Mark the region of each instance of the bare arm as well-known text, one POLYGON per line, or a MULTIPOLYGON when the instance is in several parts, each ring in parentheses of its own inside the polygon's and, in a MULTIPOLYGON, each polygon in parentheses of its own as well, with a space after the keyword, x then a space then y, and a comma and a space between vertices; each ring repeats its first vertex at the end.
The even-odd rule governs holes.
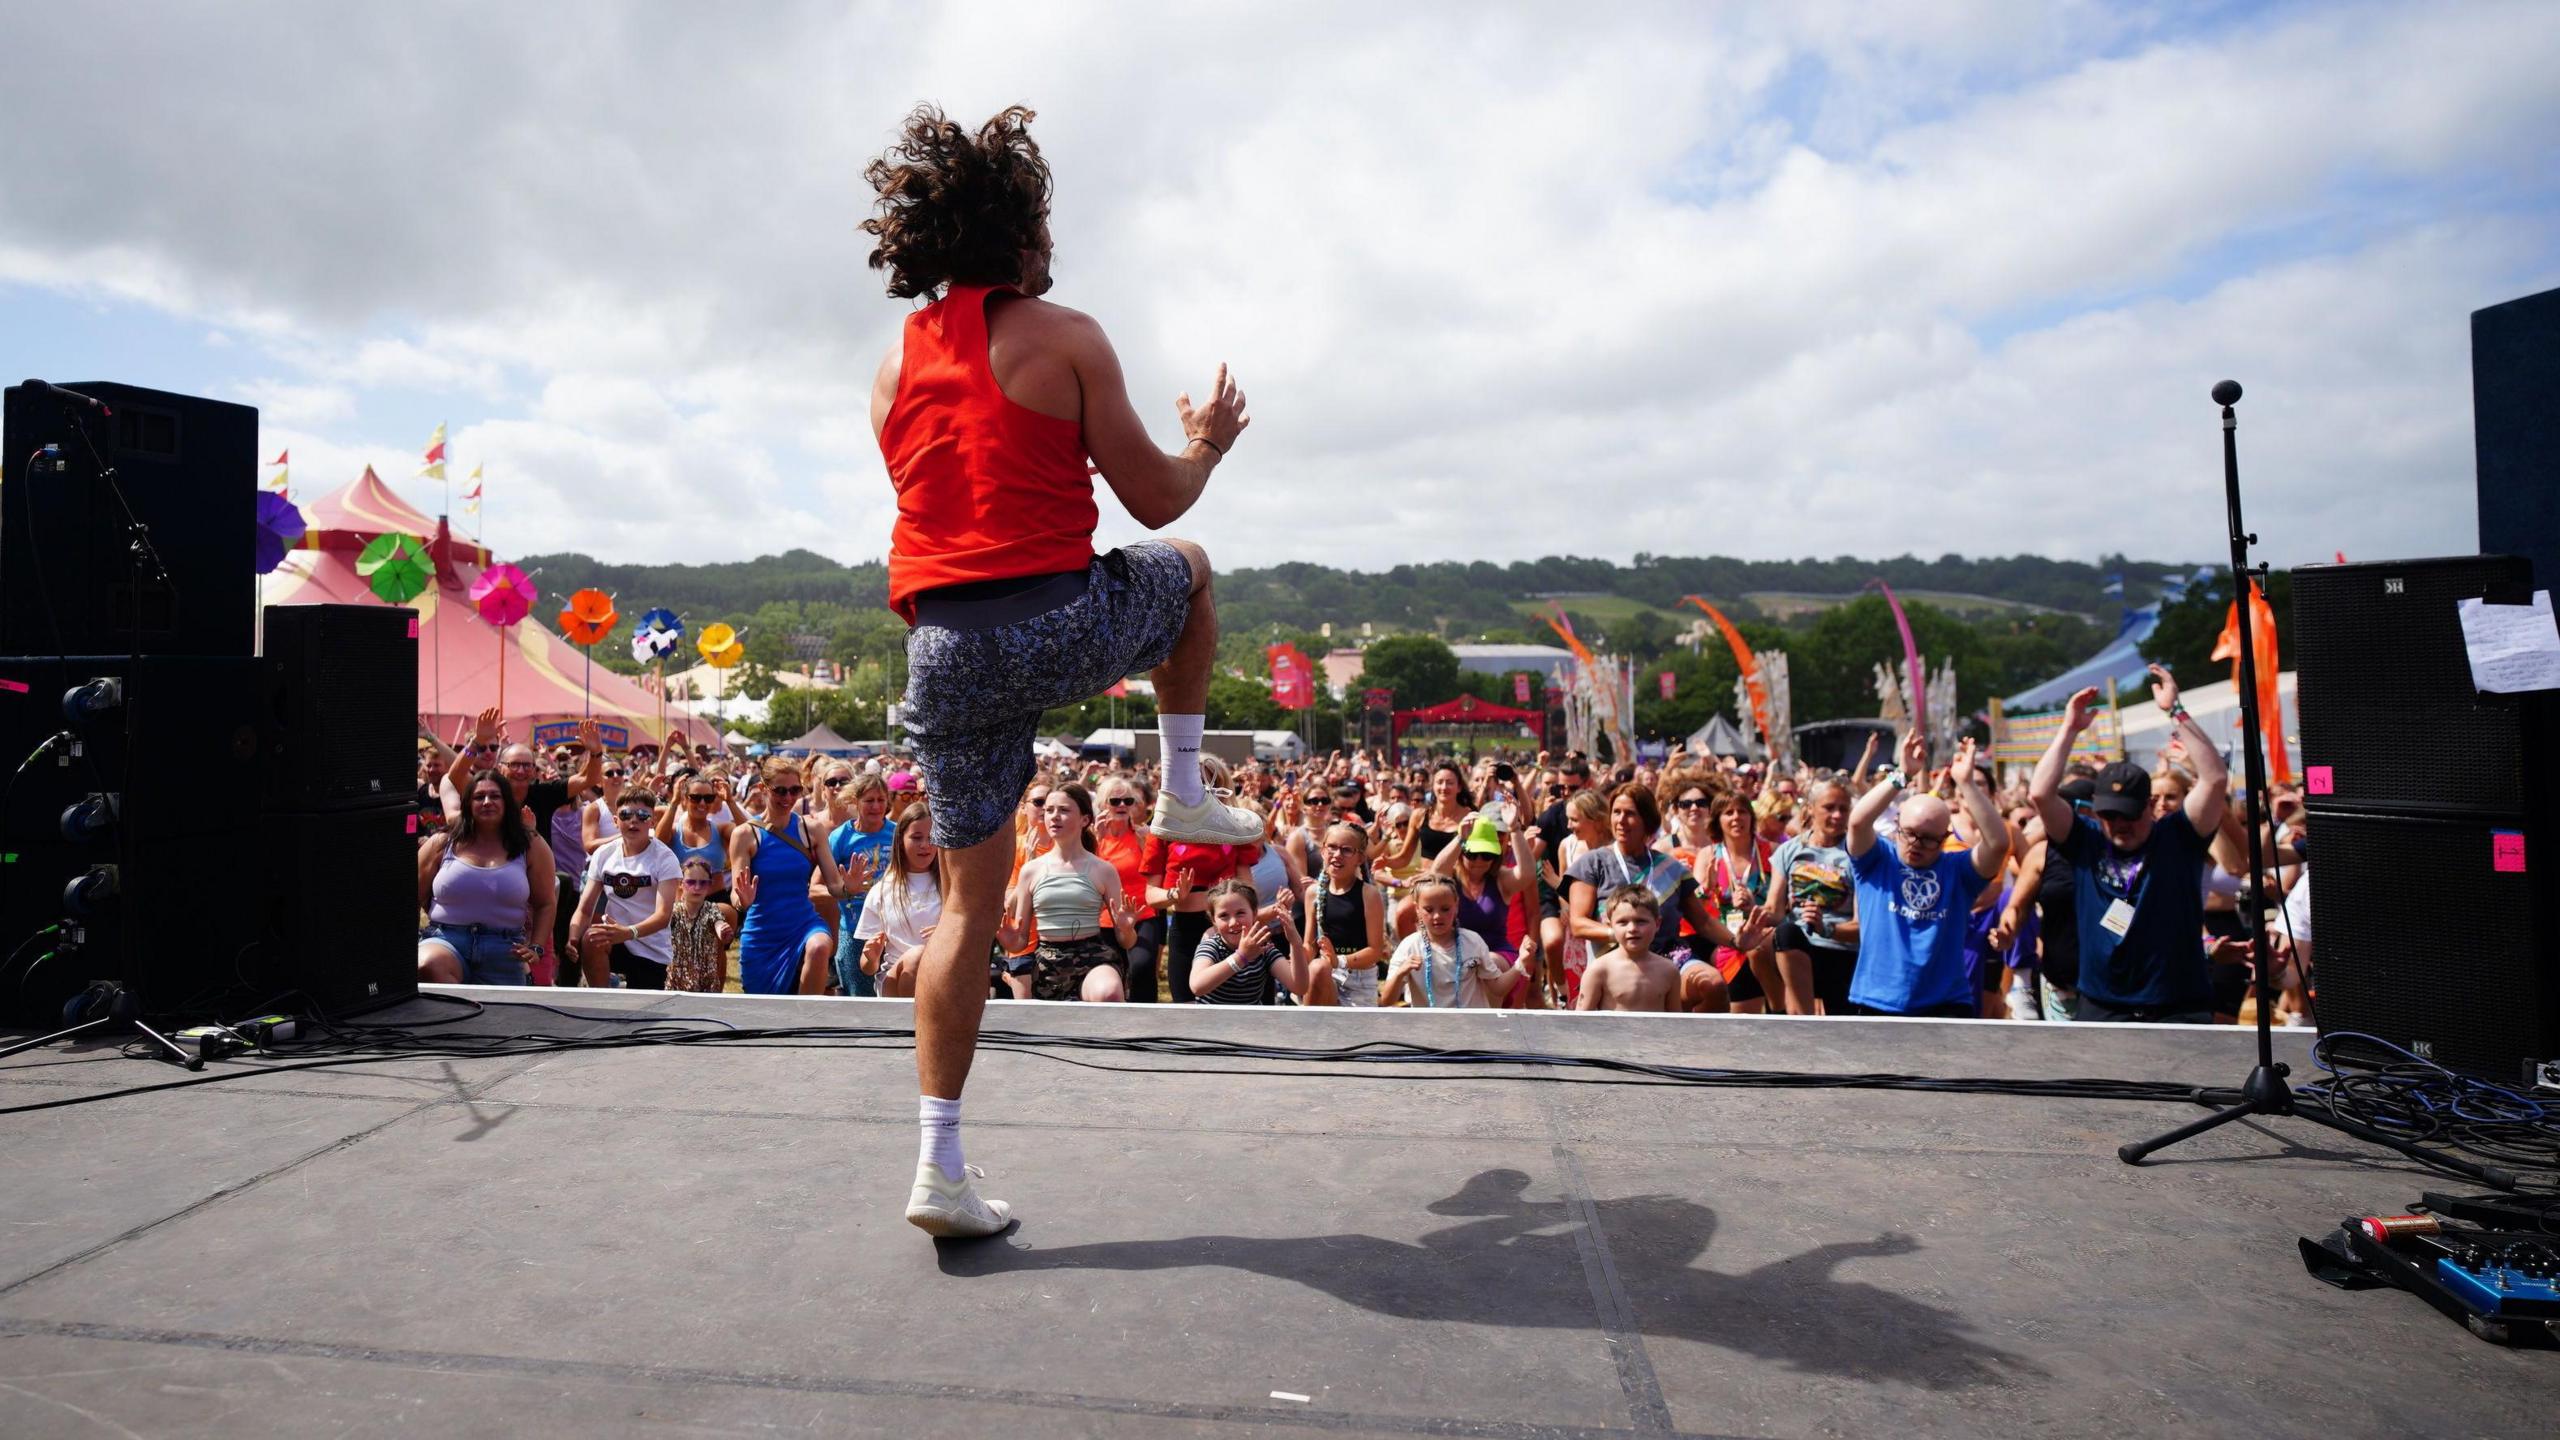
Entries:
POLYGON ((1061 332, 1083 396, 1082 424, 1086 446, 1104 479, 1135 521, 1154 530, 1179 520, 1198 500, 1213 469, 1247 423, 1243 397, 1221 364, 1207 406, 1194 411, 1187 393, 1176 400, 1186 442, 1176 454, 1159 451, 1130 402, 1121 365, 1102 327, 1089 317, 1066 311, 1061 332))
POLYGON ((2176 681, 2165 667, 2155 664, 2148 667, 2153 677, 2151 689, 2156 700, 2186 742, 2185 748, 2194 764, 2197 777, 2184 802, 2184 814, 2199 837, 2215 837, 2230 796, 2228 768, 2219 751, 2182 706, 2176 681))
POLYGON ((2059 794, 2069 762, 2069 756, 2076 739, 2089 726, 2099 691, 2093 686, 2072 694, 2066 705, 2066 715, 2033 772, 2029 794, 2051 842, 2057 843, 2070 832, 2073 822, 2071 807, 2059 794))
MULTIPOLYGON (((1875 825, 1901 790, 1888 775, 1859 797, 1852 808, 1845 843, 1846 850, 1854 858, 1862 858, 1876 842, 1875 825)), ((1925 766, 1926 746, 1916 729, 1905 735, 1900 744, 1900 768, 1908 775, 1915 774, 1925 766)))
POLYGON ((1950 767, 1958 783, 1958 797, 1973 824, 1977 838, 1971 852, 1977 874, 1986 879, 1996 879, 2004 868, 2012 845, 2009 829, 1982 784, 1974 760, 1974 741, 1969 737, 1960 742, 1950 767))
POLYGON ((430 836, 419 848, 417 862, 418 907, 423 911, 432 907, 434 878, 440 867, 448 837, 441 833, 430 836))

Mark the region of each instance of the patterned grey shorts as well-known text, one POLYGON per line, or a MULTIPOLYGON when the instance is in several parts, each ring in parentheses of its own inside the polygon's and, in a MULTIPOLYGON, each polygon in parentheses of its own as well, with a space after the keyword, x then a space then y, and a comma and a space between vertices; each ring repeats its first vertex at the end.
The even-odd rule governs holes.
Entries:
POLYGON ((1095 557, 1084 594, 1045 613, 994 628, 963 630, 919 623, 906 637, 909 676, 903 707, 910 741, 925 777, 937 847, 964 848, 987 840, 1009 823, 1036 766, 1031 751, 1042 712, 1091 699, 1127 675, 1151 670, 1164 663, 1188 621, 1192 571, 1181 552, 1164 542, 1144 542, 1095 557))

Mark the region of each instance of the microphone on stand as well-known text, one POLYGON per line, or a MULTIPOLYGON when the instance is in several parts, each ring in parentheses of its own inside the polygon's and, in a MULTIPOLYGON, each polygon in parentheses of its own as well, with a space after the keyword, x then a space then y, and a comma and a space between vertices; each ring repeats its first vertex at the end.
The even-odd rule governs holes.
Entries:
POLYGON ((95 397, 31 377, 21 382, 23 386, 43 391, 70 402, 76 403, 98 411, 103 415, 112 416, 112 408, 103 401, 95 397))

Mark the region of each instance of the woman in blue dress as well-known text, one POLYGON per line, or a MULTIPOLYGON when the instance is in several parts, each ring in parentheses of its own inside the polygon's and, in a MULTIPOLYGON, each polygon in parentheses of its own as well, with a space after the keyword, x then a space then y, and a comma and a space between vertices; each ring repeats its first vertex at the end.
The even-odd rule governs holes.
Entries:
POLYGON ((760 804, 751 823, 735 827, 730 837, 730 872, 733 900, 746 915, 739 941, 739 975, 743 990, 756 994, 826 994, 835 944, 834 928, 812 901, 813 873, 823 892, 842 901, 847 887, 827 846, 800 810, 806 790, 798 762, 777 756, 764 762, 760 804))

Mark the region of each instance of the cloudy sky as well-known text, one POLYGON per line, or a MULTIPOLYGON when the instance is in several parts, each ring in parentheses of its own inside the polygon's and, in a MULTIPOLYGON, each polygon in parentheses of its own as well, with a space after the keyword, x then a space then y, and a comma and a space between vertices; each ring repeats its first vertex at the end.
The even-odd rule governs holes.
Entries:
MULTIPOLYGON (((490 538, 503 553, 573 548, 621 560, 734 560, 801 544, 852 561, 886 550, 890 492, 867 426, 866 381, 906 310, 865 266, 863 165, 919 99, 969 121, 1023 101, 1057 173, 1058 300, 1099 316, 1120 349, 1141 414, 1174 439, 1173 396, 1229 361, 1250 391, 1256 424, 1180 530, 1232 564, 1711 552, 1759 557, 1950 552, 2212 559, 2224 550, 2213 380, 2239 377, 2251 521, 2277 562, 2474 549, 2467 313, 2560 281, 2560 5, 2525 3, 2102 6, 2005 2, 1380 6, 1354 5, 283 4, 0 7, 0 370, 120 380, 252 402, 306 494, 375 467, 433 514, 439 492, 409 478, 429 430, 449 421, 457 474, 487 464, 490 538)), ((1106 541, 1140 533, 1106 503, 1106 541)))

